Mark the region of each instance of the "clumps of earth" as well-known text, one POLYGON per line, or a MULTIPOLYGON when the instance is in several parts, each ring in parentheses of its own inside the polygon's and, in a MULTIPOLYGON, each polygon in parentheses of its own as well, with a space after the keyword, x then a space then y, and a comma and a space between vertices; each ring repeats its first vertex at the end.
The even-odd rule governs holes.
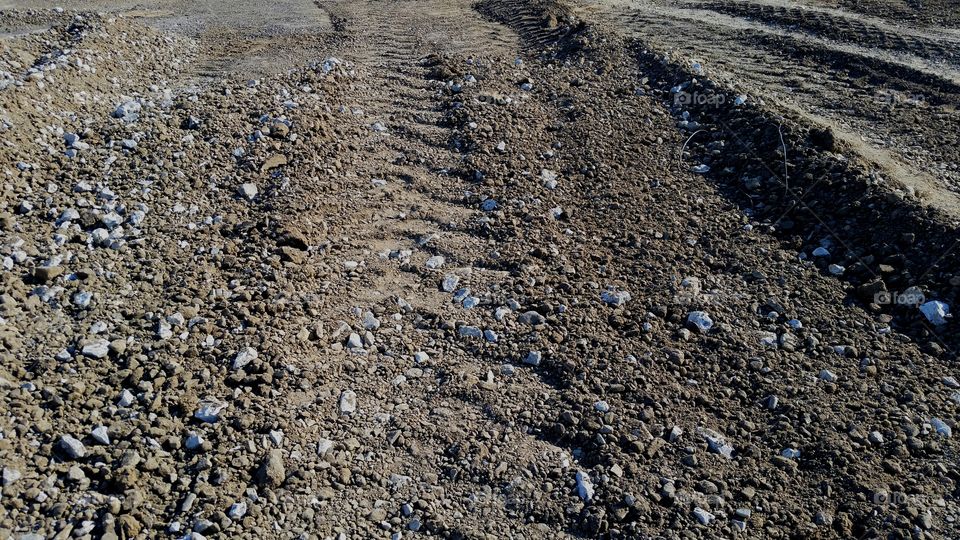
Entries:
MULTIPOLYGON (((408 3, 329 3, 337 18, 327 56, 295 70, 256 79, 194 80, 188 66, 199 45, 122 18, 58 10, 3 13, 5 25, 34 29, 4 39, 0 116, 3 120, 0 301, 0 538, 468 538, 820 536, 939 538, 956 529, 956 427, 960 390, 947 354, 919 343, 915 324, 935 325, 929 336, 952 332, 949 298, 891 313, 850 296, 850 285, 806 244, 786 240, 708 177, 675 165, 688 135, 664 101, 683 73, 644 65, 631 47, 553 3, 492 0, 479 5, 435 0, 449 19, 408 3), (482 35, 513 36, 488 43, 461 32, 464 19, 482 35)), ((824 249, 839 251, 827 230, 809 229, 824 249)))

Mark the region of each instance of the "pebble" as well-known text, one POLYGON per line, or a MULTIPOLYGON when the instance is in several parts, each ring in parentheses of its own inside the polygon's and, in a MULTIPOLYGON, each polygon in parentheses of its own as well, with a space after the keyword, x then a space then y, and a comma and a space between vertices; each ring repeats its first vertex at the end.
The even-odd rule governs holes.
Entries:
POLYGON ((22 473, 19 470, 8 467, 4 467, 2 470, 2 486, 9 486, 17 482, 22 477, 22 473))
POLYGON ((832 372, 826 369, 822 369, 819 374, 820 379, 826 382, 833 383, 837 381, 838 377, 832 372))
POLYGON ((543 315, 538 312, 534 311, 527 311, 519 316, 517 319, 520 323, 526 324, 532 326, 537 326, 542 325, 546 323, 546 319, 543 315))
POLYGON ((483 338, 483 333, 478 327, 465 325, 460 327, 458 332, 461 337, 470 338, 483 338))
POLYGON ((701 333, 707 333, 713 327, 714 323, 707 313, 702 311, 693 311, 688 314, 687 321, 701 333))
POLYGON ((376 318, 372 312, 367 311, 363 314, 362 321, 362 325, 364 329, 369 330, 375 330, 380 328, 381 322, 376 318))
POLYGON ((445 292, 451 293, 455 291, 459 283, 460 279, 457 275, 451 274, 447 274, 443 279, 441 285, 441 289, 445 292))
POLYGON ((701 427, 697 429, 697 433, 707 441, 708 445, 708 450, 713 453, 719 454, 728 459, 732 459, 734 448, 726 441, 724 437, 717 432, 710 429, 701 427))
POLYGON ((256 184, 250 183, 243 183, 239 188, 239 193, 245 200, 252 201, 258 194, 258 188, 256 184))
POLYGON ((128 389, 124 389, 121 393, 121 395, 117 403, 117 406, 123 408, 127 408, 135 402, 136 398, 128 389))
POLYGON ((359 349, 363 348, 363 341, 361 337, 356 333, 351 333, 348 338, 347 343, 347 347, 350 349, 359 349))
POLYGON ((715 519, 715 515, 704 509, 699 507, 695 507, 693 511, 694 516, 700 524, 705 526, 709 525, 715 519))
POLYGON ((246 503, 242 501, 231 504, 229 508, 227 514, 230 518, 234 520, 238 520, 242 518, 247 514, 248 508, 246 503))
POLYGON ((530 351, 524 359, 524 363, 530 365, 535 366, 539 366, 541 362, 542 358, 541 352, 537 351, 530 351))
POLYGON ((85 447, 81 441, 70 435, 63 435, 60 439, 58 446, 64 453, 68 457, 72 459, 78 459, 82 458, 86 455, 86 451, 85 447))
POLYGON ((202 447, 204 440, 200 435, 195 432, 189 432, 184 442, 186 448, 191 451, 196 450, 202 447))
POLYGON ((225 405, 220 403, 208 401, 207 402, 203 402, 194 414, 194 417, 199 420, 206 423, 216 423, 219 419, 220 412, 225 408, 225 405))
POLYGON ((575 477, 578 495, 585 502, 591 502, 594 496, 595 490, 590 476, 585 471, 577 471, 575 477))
POLYGON ((109 353, 109 348, 110 342, 104 339, 99 339, 86 344, 82 347, 81 352, 84 356, 91 358, 98 359, 106 358, 109 353))
POLYGON ((631 300, 631 295, 628 291, 612 290, 606 290, 601 293, 601 300, 609 305, 620 306, 631 300))
POLYGON ((240 370, 258 358, 258 354, 257 350, 251 347, 246 347, 237 353, 232 363, 231 368, 234 370, 240 370))
POLYGON ((939 301, 934 300, 922 304, 919 308, 921 312, 930 323, 939 326, 947 324, 947 319, 950 315, 950 310, 949 305, 939 301))
POLYGON ((105 445, 111 445, 107 426, 100 425, 94 428, 91 432, 91 436, 94 440, 100 444, 105 445))
POLYGON ((278 449, 273 449, 268 453, 257 472, 256 479, 259 484, 271 487, 279 487, 285 479, 286 475, 282 451, 278 449))
POLYGON ((348 415, 354 413, 357 408, 357 397, 356 393, 350 390, 344 390, 341 394, 339 400, 339 406, 341 414, 348 415))
POLYGON ((937 434, 946 438, 952 437, 952 428, 945 422, 939 418, 932 418, 930 421, 931 426, 933 427, 937 434))

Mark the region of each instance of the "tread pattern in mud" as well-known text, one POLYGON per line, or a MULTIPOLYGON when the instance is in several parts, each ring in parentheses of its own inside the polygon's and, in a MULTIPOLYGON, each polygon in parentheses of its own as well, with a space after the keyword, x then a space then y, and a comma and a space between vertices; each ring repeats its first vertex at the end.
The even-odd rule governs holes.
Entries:
POLYGON ((772 5, 734 2, 711 2, 704 4, 697 4, 698 7, 738 17, 753 19, 839 42, 891 51, 911 53, 919 57, 934 60, 944 60, 954 64, 960 61, 956 47, 921 37, 894 33, 872 24, 846 17, 838 16, 824 11, 772 5))

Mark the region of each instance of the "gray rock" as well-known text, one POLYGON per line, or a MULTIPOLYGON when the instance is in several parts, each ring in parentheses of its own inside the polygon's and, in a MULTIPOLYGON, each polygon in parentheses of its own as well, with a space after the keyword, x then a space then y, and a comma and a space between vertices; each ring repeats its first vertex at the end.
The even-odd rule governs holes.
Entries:
POLYGON ((542 359, 542 355, 540 351, 530 351, 524 359, 524 363, 529 365, 536 366, 540 365, 542 359))
POLYGON ((705 526, 709 525, 716 518, 713 514, 708 511, 704 509, 699 507, 695 507, 693 511, 694 516, 700 524, 705 526))
POLYGON ((631 300, 631 294, 626 291, 611 290, 602 291, 601 296, 601 300, 609 305, 620 306, 631 300))
POLYGON ((218 421, 220 413, 226 406, 225 404, 209 401, 204 401, 200 406, 194 415, 195 418, 206 423, 214 423, 218 421))
POLYGON ((341 394, 339 400, 339 408, 341 413, 346 415, 354 413, 357 408, 357 397, 356 393, 350 390, 344 390, 341 394))
POLYGON ((518 319, 519 322, 533 326, 545 324, 546 318, 541 314, 535 311, 527 311, 519 316, 518 319))
POLYGON ((445 292, 451 293, 456 290, 458 284, 459 284, 460 279, 457 275, 451 274, 447 274, 443 279, 441 285, 441 289, 445 292))
POLYGON ((246 347, 239 351, 232 362, 231 367, 234 370, 240 370, 258 358, 258 354, 257 350, 251 347, 246 347))
POLYGON ((101 425, 94 428, 91 432, 91 437, 98 443, 102 445, 109 445, 111 444, 109 436, 108 429, 106 426, 101 425))
POLYGON ((58 447, 66 456, 72 459, 80 459, 86 456, 86 449, 82 442, 70 435, 64 435, 59 439, 58 447))
POLYGON ((84 345, 81 350, 81 353, 88 358, 100 359, 108 357, 109 352, 109 341, 102 339, 98 339, 84 345))
POLYGON ((481 330, 477 327, 473 326, 465 326, 460 327, 458 332, 461 337, 470 338, 482 338, 483 334, 481 330))
POLYGON ((11 485, 21 479, 22 475, 19 470, 8 467, 4 467, 2 470, 2 485, 7 486, 11 485))
POLYGON ((242 183, 239 188, 239 192, 240 196, 249 201, 251 201, 257 196, 259 192, 258 188, 256 184, 250 183, 242 183))
POLYGON ((256 474, 256 480, 259 484, 271 487, 278 487, 282 484, 286 477, 282 451, 278 449, 274 449, 267 454, 256 474))

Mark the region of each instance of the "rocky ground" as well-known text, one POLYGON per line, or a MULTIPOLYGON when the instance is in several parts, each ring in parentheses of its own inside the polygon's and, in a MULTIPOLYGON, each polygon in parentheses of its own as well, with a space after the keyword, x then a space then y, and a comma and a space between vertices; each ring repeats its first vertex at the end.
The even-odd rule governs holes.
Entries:
POLYGON ((320 0, 316 5, 330 25, 296 34, 313 57, 295 67, 267 62, 245 77, 242 61, 217 64, 217 39, 117 14, 41 9, 0 11, 0 171, 3 175, 0 318, 0 538, 675 538, 946 538, 960 535, 958 445, 951 432, 960 417, 956 322, 948 312, 960 295, 955 215, 873 166, 857 147, 799 110, 779 108, 704 74, 702 67, 613 26, 607 14, 546 0, 320 0), (703 102, 677 102, 679 93, 706 96, 703 102))

